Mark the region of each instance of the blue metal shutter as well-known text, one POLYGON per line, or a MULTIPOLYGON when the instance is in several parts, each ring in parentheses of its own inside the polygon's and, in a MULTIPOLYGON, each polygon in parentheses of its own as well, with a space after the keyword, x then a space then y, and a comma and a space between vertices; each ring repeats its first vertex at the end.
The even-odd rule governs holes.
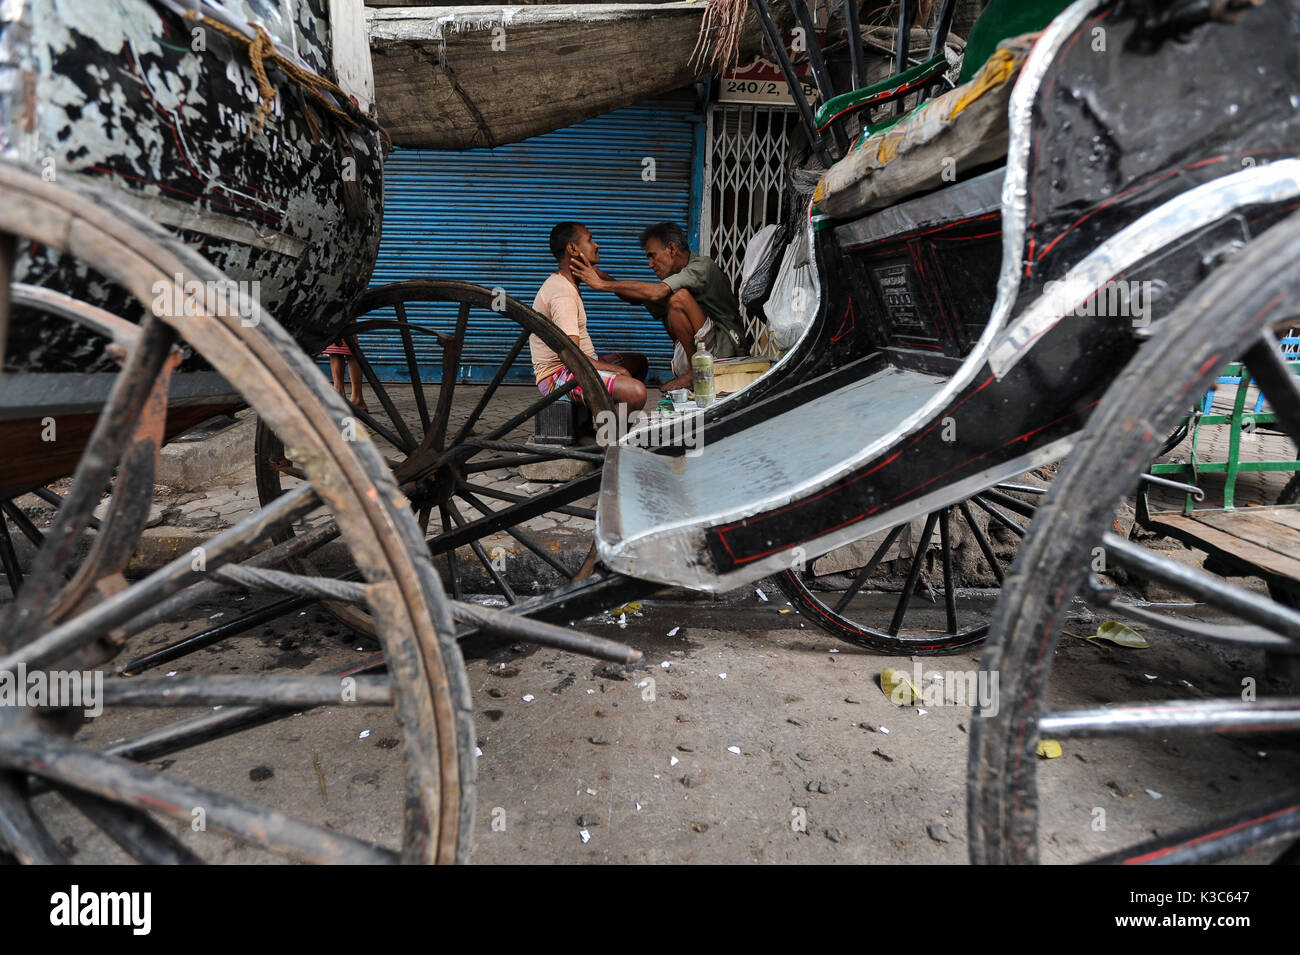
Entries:
MULTIPOLYGON (((601 248, 601 267, 615 277, 654 281, 636 237, 645 225, 669 219, 689 228, 696 131, 702 119, 690 100, 647 101, 511 146, 465 152, 395 149, 386 162, 383 236, 372 285, 418 278, 448 278, 499 288, 528 305, 555 265, 548 249, 549 232, 555 223, 569 219, 587 224, 601 248), (654 180, 643 175, 647 158, 654 160, 654 180)), ((662 325, 641 308, 583 286, 589 332, 598 352, 639 351, 649 355, 652 369, 666 376, 672 349, 662 325)), ((504 319, 488 330, 482 326, 492 318, 475 310, 469 350, 460 368, 460 380, 487 380, 494 374, 518 334, 518 327, 504 319)), ((361 339, 366 355, 385 380, 408 378, 398 334, 375 332, 361 339)), ((407 308, 410 319, 447 331, 454 329, 455 310, 443 307, 407 308)), ((510 372, 510 380, 533 380, 527 347, 510 372)), ((440 371, 421 348, 421 377, 427 381, 439 381, 440 371)))

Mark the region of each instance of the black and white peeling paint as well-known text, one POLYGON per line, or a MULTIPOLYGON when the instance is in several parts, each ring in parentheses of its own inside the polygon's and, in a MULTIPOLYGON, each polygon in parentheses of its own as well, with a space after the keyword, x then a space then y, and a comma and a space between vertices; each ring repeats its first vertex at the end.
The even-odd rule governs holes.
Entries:
MULTIPOLYGON (((0 0, 0 154, 50 178, 85 185, 164 224, 236 282, 258 282, 261 303, 310 354, 327 345, 344 321, 348 306, 367 285, 378 250, 382 212, 382 145, 373 131, 347 132, 276 69, 267 71, 278 95, 264 129, 254 131, 261 96, 247 54, 211 28, 202 33, 203 50, 195 50, 194 23, 149 0, 0 0), (355 176, 360 202, 344 205, 344 174, 355 176)), ((105 366, 97 339, 68 325, 15 313, 5 360, 7 370, 89 371, 105 366)), ((225 0, 225 10, 262 24, 278 42, 331 79, 326 0, 225 0)), ((138 321, 143 309, 94 271, 94 263, 75 262, 30 243, 22 245, 17 280, 51 287, 138 321)), ((197 359, 188 359, 182 370, 203 367, 197 359)))

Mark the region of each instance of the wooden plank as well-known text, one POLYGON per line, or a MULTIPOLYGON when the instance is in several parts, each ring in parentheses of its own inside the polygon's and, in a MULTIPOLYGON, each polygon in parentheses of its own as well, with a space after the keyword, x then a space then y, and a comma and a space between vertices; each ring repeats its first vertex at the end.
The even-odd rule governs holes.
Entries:
POLYGON ((1289 507, 1279 507, 1270 509, 1269 516, 1271 520, 1285 524, 1289 527, 1300 529, 1300 509, 1289 507))
POLYGON ((1268 574, 1300 582, 1300 562, 1291 558, 1226 533, 1193 518, 1175 514, 1155 515, 1150 522, 1151 529, 1169 534, 1213 555, 1226 557, 1268 574))
POLYGON ((1267 514, 1256 513, 1256 509, 1238 509, 1231 512, 1215 511, 1198 513, 1194 516, 1202 523, 1240 539, 1263 547, 1285 556, 1300 559, 1300 530, 1270 520, 1267 514))

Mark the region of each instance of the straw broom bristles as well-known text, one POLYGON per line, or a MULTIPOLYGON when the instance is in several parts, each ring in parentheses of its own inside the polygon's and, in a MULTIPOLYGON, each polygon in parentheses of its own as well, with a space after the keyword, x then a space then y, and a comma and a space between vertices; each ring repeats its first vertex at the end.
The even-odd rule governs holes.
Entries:
POLYGON ((712 72, 720 75, 735 67, 738 63, 741 41, 748 9, 748 0, 709 0, 702 20, 697 42, 689 61, 697 73, 712 72))

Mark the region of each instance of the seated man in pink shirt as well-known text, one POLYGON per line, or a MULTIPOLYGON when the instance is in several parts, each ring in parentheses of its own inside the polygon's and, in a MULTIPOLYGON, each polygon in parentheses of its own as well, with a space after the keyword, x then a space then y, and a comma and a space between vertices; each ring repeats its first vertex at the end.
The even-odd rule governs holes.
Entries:
MULTIPOLYGON (((570 268, 580 255, 593 264, 599 260, 599 248, 586 227, 576 222, 561 222, 550 233, 550 250, 557 261, 557 270, 543 283, 533 302, 533 308, 566 333, 592 361, 615 402, 626 406, 628 411, 640 410, 646 402, 647 392, 643 380, 648 370, 648 362, 644 355, 633 353, 598 355, 587 331, 587 320, 576 277, 570 268)), ((545 395, 568 382, 573 376, 557 353, 534 334, 530 339, 532 362, 538 389, 545 395)), ((568 393, 580 401, 582 396, 580 387, 568 393)))

